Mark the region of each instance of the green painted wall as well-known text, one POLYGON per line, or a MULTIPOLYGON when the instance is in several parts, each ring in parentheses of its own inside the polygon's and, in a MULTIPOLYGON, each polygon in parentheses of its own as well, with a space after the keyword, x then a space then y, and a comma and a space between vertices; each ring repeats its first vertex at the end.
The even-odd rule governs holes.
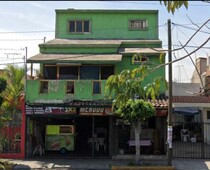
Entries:
MULTIPOLYGON (((27 80, 26 90, 26 94, 31 94, 32 90, 33 91, 33 95, 26 95, 26 101, 28 102, 32 102, 37 99, 57 99, 62 100, 68 97, 70 97, 73 99, 87 100, 98 99, 105 99, 104 93, 104 89, 106 80, 101 80, 102 90, 102 94, 97 94, 93 95, 92 92, 92 80, 76 80, 75 83, 75 93, 74 95, 66 94, 66 82, 69 80, 49 80, 49 92, 46 94, 41 94, 39 93, 40 87, 40 81, 42 80, 27 80)), ((132 64, 131 59, 132 55, 128 56, 124 56, 122 59, 122 62, 117 63, 115 66, 115 73, 119 74, 122 70, 127 69, 132 69, 138 67, 138 65, 136 65, 132 64)), ((152 81, 155 77, 160 76, 165 77, 165 69, 166 68, 162 67, 161 68, 154 72, 146 79, 145 84, 148 82, 152 82, 152 81)), ((150 59, 150 63, 154 63, 149 65, 152 67, 155 66, 160 63, 159 61, 159 57, 154 55, 150 55, 149 57, 150 59)))
POLYGON ((79 80, 75 81, 75 94, 66 94, 66 84, 67 80, 58 80, 60 81, 54 80, 49 80, 49 88, 48 93, 40 93, 40 80, 27 80, 26 89, 26 94, 33 94, 31 95, 26 95, 26 102, 33 103, 35 100, 40 99, 60 100, 64 100, 66 98, 79 99, 83 100, 94 99, 105 99, 104 94, 103 95, 105 84, 105 80, 101 80, 101 84, 102 94, 92 94, 92 80, 79 80))
POLYGON ((83 39, 121 39, 158 39, 158 10, 152 10, 151 11, 145 10, 109 10, 56 10, 56 33, 55 37, 58 38, 72 38, 72 39, 76 38, 83 39), (85 20, 90 20, 91 24, 91 32, 83 34, 68 33, 68 22, 70 19, 85 20), (129 30, 129 19, 144 19, 148 20, 148 25, 149 25, 148 29, 144 30, 129 30))
MULTIPOLYGON (((123 48, 127 47, 134 48, 147 48, 151 47, 158 48, 162 47, 162 41, 152 41, 138 42, 134 39, 158 40, 158 11, 154 10, 150 11, 146 10, 122 10, 118 11, 112 10, 56 10, 56 38, 88 39, 120 39, 133 40, 135 41, 123 42, 120 44, 107 44, 104 46, 100 44, 81 44, 77 45, 73 44, 47 44, 47 43, 39 45, 41 53, 56 54, 62 53, 63 54, 118 54, 119 48, 123 48), (91 34, 71 34, 67 33, 67 24, 69 19, 89 19, 91 22, 91 34), (128 26, 129 19, 147 19, 150 27, 146 30, 138 31, 129 31, 128 26)), ((27 80, 26 89, 26 101, 32 103, 37 99, 51 99, 63 100, 69 97, 73 99, 88 100, 104 99, 104 92, 105 80, 102 81, 102 94, 92 95, 92 80, 75 80, 75 94, 73 95, 66 94, 66 80, 59 80, 49 81, 49 94, 39 94, 40 86, 40 80, 27 80)), ((125 69, 130 69, 138 67, 138 65, 133 65, 131 61, 132 54, 127 54, 122 56, 122 61, 118 63, 112 63, 115 67, 115 72, 118 73, 125 69)), ((165 67, 162 67, 148 77, 145 82, 151 82, 155 77, 160 76, 165 77, 165 67)), ((150 66, 152 67, 159 64, 159 55, 146 54, 150 59, 150 66)), ((95 62, 90 64, 100 64, 95 62)))

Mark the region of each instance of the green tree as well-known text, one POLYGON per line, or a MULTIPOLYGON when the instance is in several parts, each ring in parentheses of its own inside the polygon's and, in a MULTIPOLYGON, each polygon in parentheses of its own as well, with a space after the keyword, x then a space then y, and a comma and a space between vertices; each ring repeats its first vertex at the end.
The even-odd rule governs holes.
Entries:
POLYGON ((140 67, 132 70, 124 70, 119 74, 110 76, 107 80, 105 88, 105 93, 109 95, 112 98, 114 98, 112 105, 113 111, 124 119, 130 122, 134 128, 136 147, 136 151, 135 160, 138 164, 140 160, 140 147, 139 143, 141 131, 141 126, 143 121, 144 121, 155 114, 155 109, 152 104, 145 100, 149 99, 151 96, 154 100, 157 95, 158 97, 162 85, 168 86, 165 79, 161 77, 156 77, 152 83, 145 84, 145 79, 149 74, 152 70, 148 66, 142 65, 140 67))
POLYGON ((166 7, 168 11, 168 12, 172 12, 174 15, 175 10, 181 8, 183 6, 185 6, 185 8, 188 8, 188 1, 187 0, 183 1, 172 1, 160 0, 161 5, 163 3, 166 7))
MULTIPOLYGON (((5 89, 7 85, 6 79, 5 79, 1 77, 0 78, 0 108, 3 102, 3 96, 2 98, 1 94, 5 89)), ((0 113, 0 121, 4 120, 3 114, 1 110, 0 113)))
POLYGON ((7 82, 7 86, 5 90, 1 95, 3 98, 3 100, 2 109, 5 115, 13 119, 13 121, 15 117, 18 110, 20 110, 21 102, 21 98, 23 97, 24 87, 24 78, 25 72, 24 68, 18 67, 16 67, 12 65, 7 65, 6 69, 4 71, 3 77, 5 78, 7 82))

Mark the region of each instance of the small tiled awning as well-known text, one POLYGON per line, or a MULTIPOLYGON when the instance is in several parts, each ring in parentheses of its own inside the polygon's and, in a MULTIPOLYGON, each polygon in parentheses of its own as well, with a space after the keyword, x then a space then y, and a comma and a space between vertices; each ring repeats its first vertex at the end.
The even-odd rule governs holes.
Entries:
POLYGON ((111 63, 116 62, 120 62, 122 59, 122 55, 116 54, 96 54, 98 55, 90 54, 38 54, 32 57, 27 60, 27 63, 53 63, 51 62, 58 63, 81 63, 79 62, 86 63, 91 63, 95 62, 100 63, 109 62, 111 63))
POLYGON ((155 108, 159 108, 166 109, 168 108, 168 100, 166 99, 158 99, 154 100, 150 99, 147 101, 150 102, 155 108))
MULTIPOLYGON (((40 99, 36 99, 33 104, 29 104, 32 105, 62 105, 78 107, 90 107, 94 106, 96 107, 107 106, 111 107, 112 105, 111 101, 84 101, 78 100, 68 101, 58 100, 40 99)), ((162 109, 166 109, 168 106, 168 100, 166 99, 155 99, 157 100, 148 99, 148 103, 149 101, 155 108, 162 109)))
POLYGON ((135 53, 150 54, 156 54, 165 53, 165 50, 161 48, 121 48, 120 50, 119 48, 119 53, 124 54, 128 54, 133 53, 131 54, 135 53))
POLYGON ((33 104, 32 103, 28 105, 45 105, 45 106, 50 105, 58 105, 63 106, 80 107, 111 107, 111 101, 86 101, 76 100, 70 101, 56 100, 42 99, 39 99, 35 100, 33 104))

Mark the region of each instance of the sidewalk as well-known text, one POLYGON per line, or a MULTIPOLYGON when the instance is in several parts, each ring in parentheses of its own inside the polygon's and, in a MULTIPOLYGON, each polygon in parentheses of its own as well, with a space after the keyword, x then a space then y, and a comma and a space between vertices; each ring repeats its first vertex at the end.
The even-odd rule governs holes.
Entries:
MULTIPOLYGON (((112 164, 113 165, 127 165, 132 161, 130 160, 126 160, 106 159, 26 159, 22 160, 14 159, 2 159, 16 164, 13 168, 15 170, 20 170, 41 169, 45 169, 45 170, 49 169, 70 170, 110 170, 112 164)), ((176 170, 210 170, 210 160, 204 159, 185 159, 177 158, 172 160, 172 166, 175 166, 176 170)), ((158 164, 166 165, 168 163, 164 160, 165 161, 159 161, 157 162, 153 160, 153 161, 144 160, 143 163, 147 163, 158 164)))

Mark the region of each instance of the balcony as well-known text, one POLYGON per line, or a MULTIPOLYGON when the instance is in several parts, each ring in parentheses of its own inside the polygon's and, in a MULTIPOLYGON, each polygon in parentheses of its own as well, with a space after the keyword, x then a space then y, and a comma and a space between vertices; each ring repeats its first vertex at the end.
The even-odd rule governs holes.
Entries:
POLYGON ((35 100, 39 99, 58 100, 63 100, 69 98, 79 100, 93 100, 104 99, 104 91, 106 80, 54 80, 46 80, 42 79, 44 80, 27 80, 26 83, 26 101, 32 104, 35 100))

